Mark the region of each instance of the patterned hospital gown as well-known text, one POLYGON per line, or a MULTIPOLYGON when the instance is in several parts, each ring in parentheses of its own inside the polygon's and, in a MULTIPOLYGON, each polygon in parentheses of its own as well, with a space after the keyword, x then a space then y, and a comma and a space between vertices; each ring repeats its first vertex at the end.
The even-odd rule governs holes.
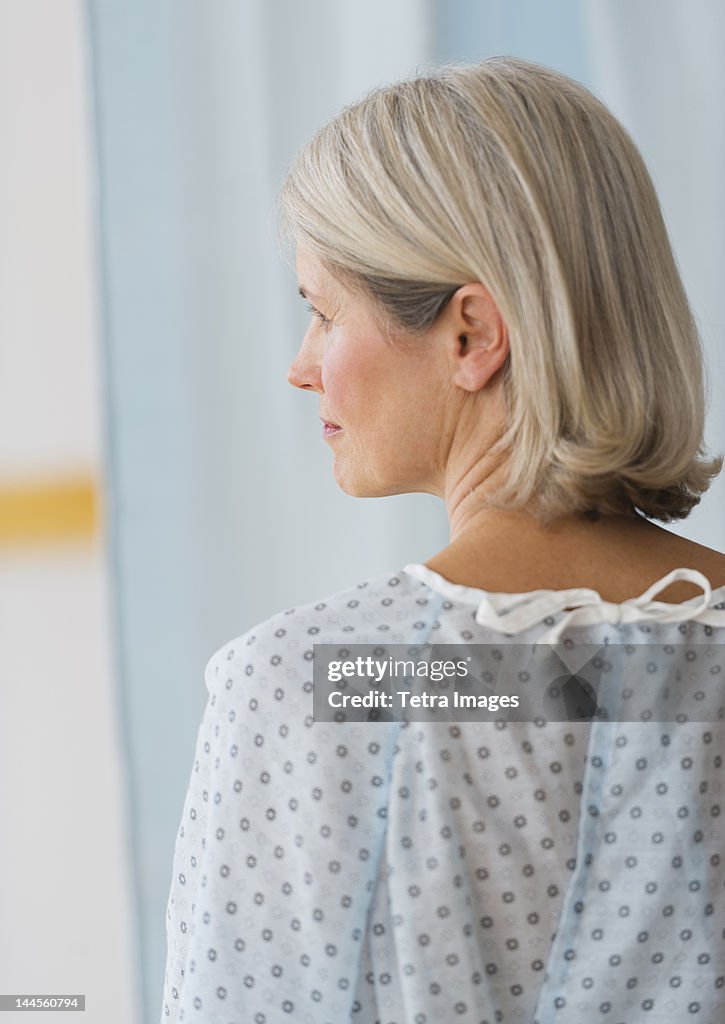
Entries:
POLYGON ((658 657, 647 664, 648 686, 668 659, 677 658, 698 680, 721 685, 725 634, 725 586, 714 590, 696 570, 674 570, 640 597, 616 606, 587 588, 500 595, 451 583, 420 563, 374 577, 327 598, 281 612, 228 643, 209 660, 205 675, 208 698, 175 847, 167 916, 167 957, 161 1024, 344 1024, 592 1024, 723 1024, 725 1020, 725 836, 722 817, 725 734, 722 711, 709 722, 395 721, 329 723, 312 720, 312 644, 412 643, 495 644, 571 644, 571 636, 608 644, 651 645, 658 657), (674 579, 691 579, 703 587, 703 595, 676 606, 653 598, 674 579))

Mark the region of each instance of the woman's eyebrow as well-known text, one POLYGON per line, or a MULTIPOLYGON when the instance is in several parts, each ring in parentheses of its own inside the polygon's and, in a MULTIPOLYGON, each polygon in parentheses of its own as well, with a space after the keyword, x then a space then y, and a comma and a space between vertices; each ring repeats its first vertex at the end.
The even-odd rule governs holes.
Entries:
POLYGON ((299 285, 298 290, 298 294, 303 298, 317 301, 318 297, 313 294, 308 292, 302 285, 299 285))

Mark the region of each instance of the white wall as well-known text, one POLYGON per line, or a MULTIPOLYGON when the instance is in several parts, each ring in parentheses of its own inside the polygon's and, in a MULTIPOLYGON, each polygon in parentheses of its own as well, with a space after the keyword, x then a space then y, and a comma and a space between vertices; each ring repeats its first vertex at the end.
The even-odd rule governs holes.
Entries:
POLYGON ((96 465, 99 449, 96 348, 94 333, 94 293, 91 277, 89 178, 86 89, 81 34, 81 3, 73 0, 0 0, 0 297, 0 474, 4 476, 68 468, 69 464, 96 465))
MULTIPOLYGON (((102 528, 93 539, 13 547, 0 539, 0 813, 3 840, 0 846, 0 992, 5 993, 85 993, 86 1013, 66 1016, 90 1024, 128 1024, 140 1020, 136 985, 135 916, 113 665, 105 534, 102 528)), ((93 206, 83 11, 82 0, 0 0, 0 486, 85 472, 102 480, 101 410, 95 301, 96 281, 91 223, 93 206)), ((25 1020, 28 1014, 8 1012, 2 1021, 25 1020)), ((42 1011, 33 1020, 58 1019, 42 1011)))

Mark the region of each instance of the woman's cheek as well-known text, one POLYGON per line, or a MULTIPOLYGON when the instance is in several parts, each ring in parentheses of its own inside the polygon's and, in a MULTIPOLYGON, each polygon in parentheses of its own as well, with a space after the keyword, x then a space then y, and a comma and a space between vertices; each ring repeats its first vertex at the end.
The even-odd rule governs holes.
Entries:
POLYGON ((346 389, 349 393, 350 376, 348 372, 346 383, 345 362, 341 361, 337 353, 328 352, 323 363, 321 370, 322 385, 327 399, 326 410, 332 415, 338 415, 342 418, 346 395, 346 389))
POLYGON ((344 421, 345 410, 350 411, 360 393, 365 387, 365 369, 358 353, 343 345, 333 346, 326 353, 321 370, 322 385, 328 400, 327 409, 331 415, 337 415, 344 421))

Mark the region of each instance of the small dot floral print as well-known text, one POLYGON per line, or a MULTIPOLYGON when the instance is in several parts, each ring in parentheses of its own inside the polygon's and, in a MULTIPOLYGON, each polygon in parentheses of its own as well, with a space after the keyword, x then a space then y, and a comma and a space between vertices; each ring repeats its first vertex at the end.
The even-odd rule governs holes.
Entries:
MULTIPOLYGON (((383 574, 303 607, 286 609, 221 648, 208 663, 205 676, 208 697, 175 846, 167 911, 167 958, 161 1024, 453 1024, 669 1024, 725 1022, 725 838, 722 825, 724 728, 723 716, 712 722, 527 722, 523 721, 322 723, 312 721, 312 654, 316 643, 499 643, 503 657, 512 638, 475 620, 484 592, 439 582, 421 566, 383 574)), ((583 642, 643 645, 703 676, 725 659, 725 587, 712 592, 705 623, 694 614, 688 621, 589 625, 583 642)), ((514 643, 530 643, 562 615, 558 612, 519 632, 514 643)), ((650 657, 638 679, 658 672, 650 657)))

